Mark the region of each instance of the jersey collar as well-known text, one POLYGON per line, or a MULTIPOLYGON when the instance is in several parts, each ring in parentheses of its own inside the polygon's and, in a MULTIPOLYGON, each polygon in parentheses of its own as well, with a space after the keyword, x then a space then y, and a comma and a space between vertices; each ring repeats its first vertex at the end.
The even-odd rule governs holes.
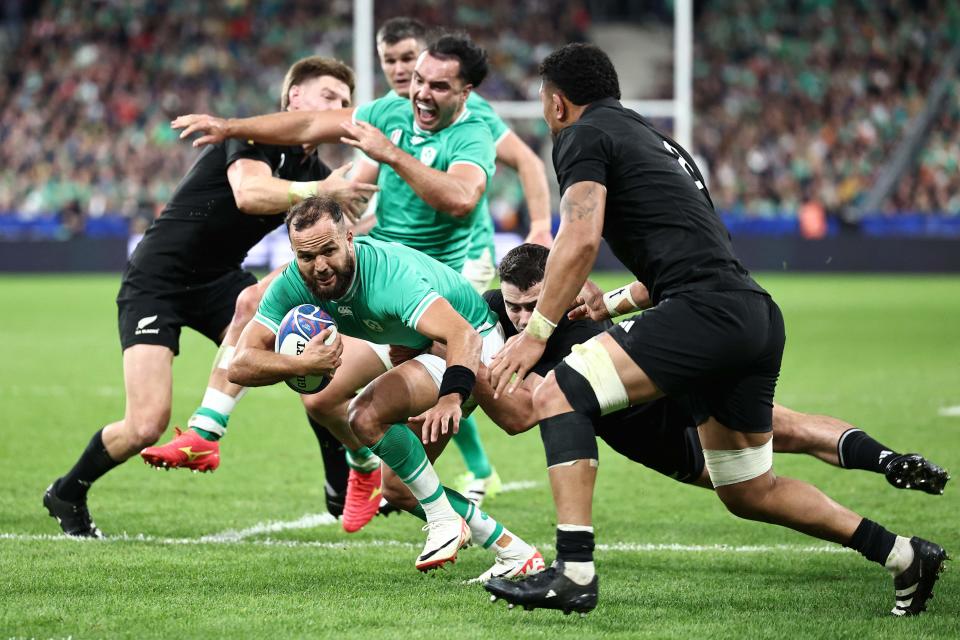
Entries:
POLYGON ((590 103, 584 111, 583 116, 595 109, 606 107, 622 108, 622 104, 618 99, 611 97, 607 97, 590 103))

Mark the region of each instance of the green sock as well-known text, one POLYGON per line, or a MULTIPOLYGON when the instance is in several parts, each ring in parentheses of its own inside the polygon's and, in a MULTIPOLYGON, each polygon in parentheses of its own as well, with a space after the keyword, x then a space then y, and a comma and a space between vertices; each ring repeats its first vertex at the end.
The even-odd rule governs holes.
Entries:
POLYGON ((467 469, 472 472, 475 478, 488 478, 492 473, 492 468, 481 441, 480 441, 478 425, 471 415, 460 420, 458 433, 453 436, 453 440, 459 448, 467 469))
POLYGON ((218 441, 225 432, 229 418, 229 416, 205 407, 199 407, 193 414, 188 422, 189 428, 206 440, 211 441, 218 441), (212 426, 209 421, 212 421, 222 427, 223 433, 217 433, 197 426, 197 423, 203 424, 207 426, 212 426))
POLYGON ((379 467, 380 461, 368 447, 363 446, 355 450, 345 449, 345 454, 347 463, 350 468, 362 473, 370 473, 374 471, 379 467))
POLYGON ((245 395, 246 389, 241 389, 237 396, 231 396, 212 387, 208 387, 199 406, 188 421, 187 426, 207 441, 216 441, 225 435, 226 430, 230 415, 237 403, 245 395))
MULTIPOLYGON (((470 529, 475 542, 480 543, 485 549, 490 547, 504 532, 503 525, 478 508, 462 495, 454 490, 444 487, 444 491, 452 507, 459 515, 465 519, 470 529)), ((422 507, 418 504, 408 512, 422 520, 426 521, 426 515, 422 507)))
POLYGON ((388 466, 397 474, 399 478, 411 491, 422 507, 429 521, 453 517, 453 509, 443 490, 435 470, 427 458, 425 450, 418 437, 405 425, 394 423, 370 449, 388 466))

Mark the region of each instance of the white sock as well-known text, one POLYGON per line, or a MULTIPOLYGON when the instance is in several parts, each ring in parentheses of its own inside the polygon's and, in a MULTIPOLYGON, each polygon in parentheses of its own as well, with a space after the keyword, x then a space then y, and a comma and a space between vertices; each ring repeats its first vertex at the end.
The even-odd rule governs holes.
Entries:
POLYGON ((355 452, 345 447, 348 466, 362 473, 371 473, 379 468, 381 461, 379 457, 374 454, 366 447, 362 447, 355 452))
POLYGON ((207 387, 199 409, 189 418, 187 427, 195 427, 213 433, 220 437, 225 435, 226 423, 239 400, 245 395, 247 388, 242 388, 237 396, 232 396, 212 387, 207 387), (205 409, 216 414, 216 417, 204 414, 200 409, 205 409))
POLYGON ((590 583, 595 575, 594 561, 584 562, 570 562, 568 561, 564 563, 564 575, 577 584, 582 586, 590 583))
POLYGON ((895 577, 904 572, 912 563, 914 559, 914 551, 909 539, 898 535, 893 548, 887 558, 884 565, 895 577))
POLYGON ((423 508, 428 522, 446 519, 453 519, 459 517, 448 500, 435 470, 424 456, 422 471, 412 480, 404 482, 411 491, 423 508))
POLYGON ((509 558, 526 558, 533 554, 533 547, 520 538, 515 534, 504 528, 501 535, 508 535, 512 540, 505 546, 501 546, 495 542, 492 546, 496 551, 498 556, 509 558))
MULTIPOLYGON (((582 586, 590 583, 595 575, 595 569, 593 560, 585 562, 578 562, 564 561, 564 574, 575 583, 582 586)), ((590 525, 558 524, 557 529, 561 531, 574 532, 588 532, 592 534, 595 529, 590 525)))

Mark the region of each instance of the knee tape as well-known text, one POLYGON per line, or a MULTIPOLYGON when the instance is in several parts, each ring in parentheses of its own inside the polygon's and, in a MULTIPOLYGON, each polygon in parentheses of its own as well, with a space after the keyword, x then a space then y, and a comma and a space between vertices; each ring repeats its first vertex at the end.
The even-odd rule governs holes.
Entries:
POLYGON ((593 423, 588 416, 575 412, 570 412, 545 419, 540 422, 540 433, 544 446, 548 468, 571 463, 577 460, 585 459, 594 461, 598 460, 598 450, 593 423))
POLYGON ((718 487, 747 481, 760 476, 772 468, 772 438, 761 446, 735 450, 714 450, 704 449, 703 453, 705 463, 713 486, 718 487))
MULTIPOLYGON (((627 407, 629 402, 626 390, 613 362, 609 354, 595 337, 582 344, 573 346, 570 354, 564 359, 564 363, 585 379, 590 389, 588 395, 594 396, 600 415, 605 415, 627 407)), ((568 401, 572 402, 571 396, 567 393, 568 401)))

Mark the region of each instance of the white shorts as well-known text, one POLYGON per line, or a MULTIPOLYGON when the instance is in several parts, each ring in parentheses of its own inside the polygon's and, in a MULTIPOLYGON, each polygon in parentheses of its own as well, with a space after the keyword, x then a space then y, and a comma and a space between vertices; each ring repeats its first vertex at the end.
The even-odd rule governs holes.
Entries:
POLYGON ((488 247, 477 259, 467 259, 462 267, 461 274, 468 280, 478 293, 482 294, 487 291, 496 274, 496 265, 488 247))
MULTIPOLYGON (((483 338, 481 353, 481 362, 485 365, 489 365, 493 357, 504 347, 504 332, 499 322, 495 327, 488 332, 483 338)), ((430 354, 420 354, 413 359, 422 364, 430 375, 439 390, 443 376, 446 370, 446 359, 430 354)))

